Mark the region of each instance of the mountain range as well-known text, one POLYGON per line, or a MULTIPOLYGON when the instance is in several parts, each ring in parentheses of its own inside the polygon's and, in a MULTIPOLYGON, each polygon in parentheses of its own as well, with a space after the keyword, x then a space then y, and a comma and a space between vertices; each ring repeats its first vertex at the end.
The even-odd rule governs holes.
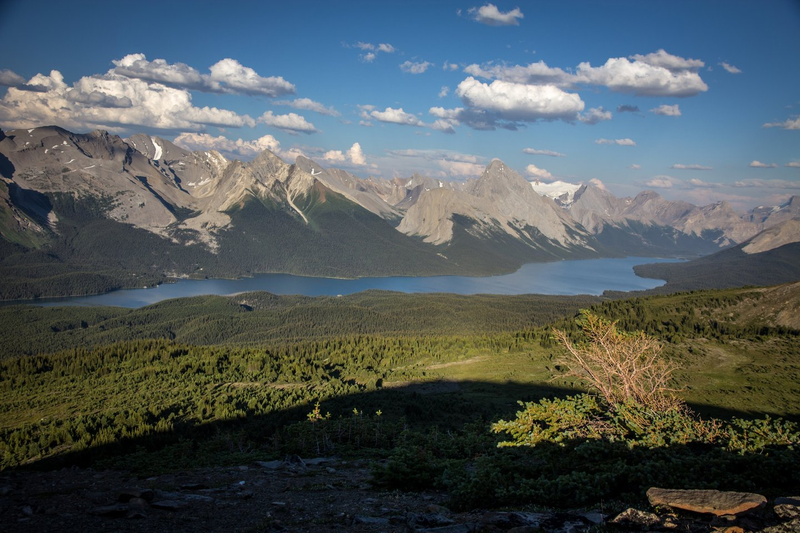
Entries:
POLYGON ((51 292, 105 290, 106 285, 136 286, 168 276, 239 276, 262 272, 348 277, 371 275, 491 274, 515 270, 525 262, 628 255, 702 255, 740 244, 767 229, 800 216, 800 200, 795 196, 784 206, 762 207, 740 214, 725 202, 700 207, 684 202, 667 200, 650 190, 631 198, 619 198, 594 185, 530 182, 499 160, 493 160, 478 178, 460 183, 416 175, 406 178, 360 178, 341 169, 327 168, 301 155, 292 165, 266 149, 250 162, 232 161, 215 151, 189 151, 159 137, 137 133, 126 140, 101 130, 82 135, 51 126, 0 133, 0 259, 0 272, 14 289, 0 296, 44 296, 41 287, 49 284, 51 292))

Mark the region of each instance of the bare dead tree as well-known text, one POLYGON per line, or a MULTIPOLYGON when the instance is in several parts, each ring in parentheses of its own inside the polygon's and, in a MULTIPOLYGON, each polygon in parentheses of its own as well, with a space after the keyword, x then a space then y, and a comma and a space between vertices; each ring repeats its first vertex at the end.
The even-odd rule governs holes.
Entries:
POLYGON ((566 374, 584 379, 591 387, 601 394, 609 405, 614 406, 621 403, 632 402, 660 411, 681 405, 681 401, 670 394, 676 390, 670 387, 671 377, 677 366, 665 360, 662 355, 663 346, 656 340, 641 332, 629 333, 618 330, 615 322, 610 322, 590 313, 584 313, 582 328, 588 341, 577 345, 573 343, 565 332, 554 329, 554 334, 570 355, 563 361, 568 370, 566 374))

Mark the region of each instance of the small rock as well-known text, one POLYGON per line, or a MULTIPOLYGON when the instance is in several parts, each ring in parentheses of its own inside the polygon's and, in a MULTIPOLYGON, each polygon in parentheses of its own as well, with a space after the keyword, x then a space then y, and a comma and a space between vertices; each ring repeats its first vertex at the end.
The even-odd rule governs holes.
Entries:
POLYGON ((305 464, 315 466, 319 465, 323 463, 335 462, 337 458, 329 457, 320 457, 316 458, 308 459, 304 460, 305 464))
POLYGON ((482 524, 493 526, 497 528, 502 528, 509 529, 514 527, 529 526, 536 528, 544 521, 552 517, 552 515, 544 513, 505 512, 491 512, 485 514, 481 519, 482 524))
POLYGON ((12 491, 11 487, 7 486, 4 486, 0 487, 0 497, 4 497, 9 495, 12 491))
POLYGON ((592 511, 588 512, 582 513, 578 515, 592 523, 597 525, 601 524, 606 520, 607 516, 598 511, 592 511))
POLYGON ((785 504, 776 504, 774 507, 774 511, 777 516, 783 519, 789 519, 800 518, 800 506, 791 505, 785 504))
POLYGON ((725 515, 721 516, 715 516, 711 522, 711 526, 725 527, 730 526, 735 524, 737 520, 737 517, 733 515, 725 515))
POLYGON ((382 526, 386 526, 390 524, 389 518, 377 517, 372 517, 368 516, 356 515, 353 519, 353 524, 375 525, 382 526))
POLYGON ((448 526, 454 524, 453 520, 442 514, 435 513, 431 514, 424 514, 408 513, 407 518, 407 525, 411 528, 436 528, 444 526, 448 526))
POLYGON ((762 529, 760 533, 797 533, 800 529, 800 518, 787 522, 773 526, 762 529))
POLYGON ((98 516, 111 517, 122 517, 127 515, 128 511, 128 507, 124 505, 118 504, 114 504, 116 505, 104 506, 95 508, 89 511, 90 513, 98 516))
POLYGON ((295 468, 304 469, 306 468, 306 464, 300 456, 295 454, 285 456, 284 462, 291 467, 295 468))
POLYGON ((263 468, 271 470, 276 470, 282 468, 284 465, 284 461, 275 460, 273 461, 256 461, 255 464, 263 468))
POLYGON ((209 489, 208 485, 201 483, 194 483, 190 484, 187 484, 179 486, 181 490, 195 491, 209 489))
POLYGON ((124 517, 127 519, 143 519, 147 517, 145 513, 140 510, 132 510, 124 517))
POLYGON ((800 497, 781 497, 775 499, 774 511, 777 516, 784 519, 791 519, 800 518, 800 497))
POLYGON ((205 495, 193 494, 182 494, 180 497, 184 500, 189 501, 209 503, 214 501, 214 498, 205 495))
POLYGON ((271 504, 277 513, 278 512, 288 512, 288 508, 289 508, 288 504, 286 502, 273 501, 271 504))
POLYGON ((127 502, 129 506, 136 507, 146 507, 148 503, 148 501, 143 498, 132 498, 127 502))
POLYGON ((434 513, 449 516, 452 512, 447 508, 443 506, 435 504, 430 504, 424 509, 428 513, 434 513))
MULTIPOLYGON (((467 524, 456 524, 448 526, 426 529, 417 529, 416 533, 471 533, 479 530, 479 524, 465 523, 467 524)), ((538 530, 531 530, 537 533, 538 533, 538 530)))
POLYGON ((716 529, 715 528, 714 533, 745 533, 745 531, 742 527, 738 526, 729 526, 720 529, 716 529))
POLYGON ((27 516, 31 516, 35 513, 34 512, 33 508, 29 505, 26 505, 21 508, 21 512, 25 515, 27 516))
POLYGON ((642 529, 647 529, 659 523, 660 521, 659 517, 653 513, 641 511, 633 508, 629 508, 612 519, 610 523, 623 527, 634 527, 642 529))
POLYGON ((743 514, 760 508, 766 505, 766 498, 761 495, 750 493, 731 492, 711 490, 678 490, 664 489, 653 487, 646 492, 651 505, 656 506, 664 506, 698 513, 713 514, 718 516, 743 514))
POLYGON ((155 508, 165 510, 176 511, 188 507, 188 502, 180 500, 161 500, 159 501, 155 501, 151 503, 151 506, 155 508))
POLYGON ((326 471, 330 474, 332 474, 336 473, 336 469, 335 469, 331 467, 326 467, 326 471))
POLYGON ((154 500, 154 491, 149 489, 127 488, 117 492, 117 501, 123 503, 127 502, 134 498, 144 499, 148 502, 154 500))

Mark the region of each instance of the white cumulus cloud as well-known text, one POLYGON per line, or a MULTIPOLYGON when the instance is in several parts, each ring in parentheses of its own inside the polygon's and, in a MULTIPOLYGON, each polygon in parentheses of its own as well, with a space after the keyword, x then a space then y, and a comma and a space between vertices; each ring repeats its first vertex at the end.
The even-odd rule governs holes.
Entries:
POLYGON ((295 86, 280 77, 260 77, 253 69, 243 66, 236 59, 227 58, 218 62, 210 67, 210 77, 212 81, 221 84, 227 92, 275 97, 295 93, 295 86))
POLYGON ((743 72, 738 68, 725 62, 720 63, 720 65, 728 72, 732 74, 739 74, 743 72))
POLYGON ((548 171, 544 169, 537 167, 533 164, 529 164, 526 168, 526 172, 533 177, 545 179, 551 179, 553 178, 552 174, 548 171))
POLYGON ((768 128, 777 127, 789 130, 800 130, 800 115, 789 118, 783 122, 767 123, 762 126, 768 128))
POLYGON ((631 146, 636 146, 636 143, 632 140, 628 138, 611 140, 613 139, 604 139, 603 138, 595 140, 595 143, 601 145, 608 145, 631 146))
POLYGON ((788 163, 784 166, 789 167, 796 168, 800 168, 800 161, 793 161, 788 163))
POLYGON ((592 125, 596 124, 601 121, 606 121, 612 119, 612 113, 603 109, 603 107, 598 108, 591 108, 588 112, 578 115, 578 120, 581 122, 592 125))
POLYGON ((676 179, 666 175, 660 175, 652 178, 644 183, 645 187, 660 188, 672 188, 681 181, 676 179))
POLYGON ((388 107, 383 111, 373 110, 368 114, 372 117, 381 122, 413 126, 424 127, 425 125, 419 118, 412 114, 406 112, 401 108, 395 109, 388 107))
POLYGON ((525 148, 522 152, 531 155, 541 155, 553 157, 565 157, 565 154, 550 150, 543 149, 525 148))
POLYGON ((441 98, 446 97, 449 93, 450 90, 448 86, 442 86, 438 94, 438 97, 441 98))
POLYGON ((685 170, 700 170, 702 171, 713 170, 713 167, 705 166, 697 164, 673 164, 670 168, 674 169, 685 170))
POLYGON ((377 45, 372 43, 360 41, 352 45, 343 43, 344 48, 357 48, 366 53, 359 54, 359 58, 362 62, 371 63, 377 58, 378 53, 393 53, 397 51, 395 47, 388 43, 381 43, 377 45))
POLYGON ((2 69, 0 72, 0 86, 11 87, 17 87, 24 86, 26 83, 25 79, 21 76, 8 69, 2 69))
POLYGON ((209 92, 217 92, 274 97, 295 93, 295 86, 281 77, 262 77, 251 68, 243 66, 236 59, 226 58, 210 66, 210 74, 202 74, 196 69, 183 63, 169 63, 163 59, 148 60, 144 54, 139 53, 128 55, 120 59, 111 61, 116 66, 111 72, 118 75, 166 85, 177 88, 209 92))
POLYGON ((753 160, 749 165, 750 167, 755 168, 759 168, 763 169, 770 168, 776 168, 779 166, 775 163, 771 163, 769 164, 758 161, 759 160, 753 160))
POLYGON ((420 74, 425 72, 429 67, 433 66, 433 64, 427 61, 421 62, 412 62, 408 60, 398 66, 403 72, 413 74, 420 74))
POLYGON ((601 180, 596 178, 589 179, 589 183, 600 189, 605 190, 607 190, 605 185, 601 180))
POLYGON ((331 107, 327 107, 320 103, 307 98, 298 98, 291 101, 282 100, 273 102, 278 105, 285 105, 297 109, 312 111, 323 115, 340 117, 340 113, 331 107))
POLYGON ((334 162, 341 162, 345 161, 345 156, 341 150, 331 150, 326 152, 322 156, 322 158, 327 161, 334 162))
MULTIPOLYGON (((684 97, 694 96, 708 90, 708 86, 700 77, 698 73, 690 69, 671 69, 664 66, 658 61, 648 62, 638 59, 632 62, 625 58, 609 58, 603 66, 593 67, 587 62, 579 64, 576 73, 579 79, 591 84, 605 86, 615 92, 631 93, 641 96, 661 96, 684 97)), ((634 58, 645 58, 650 56, 634 56, 634 58)), ((683 60, 689 62, 695 60, 683 60)))
POLYGON ((549 120, 561 119, 573 121, 586 105, 576 93, 568 93, 553 85, 529 85, 496 80, 489 84, 482 83, 471 76, 459 84, 456 93, 467 106, 495 113, 500 118, 512 121, 534 121, 542 119, 549 120))
POLYGON ((6 94, 0 102, 0 121, 8 127, 35 127, 44 124, 56 124, 69 129, 86 129, 101 128, 119 132, 135 127, 146 127, 165 130, 202 130, 209 126, 234 127, 255 126, 255 121, 251 117, 215 107, 196 107, 188 90, 115 74, 113 69, 106 74, 83 77, 70 86, 65 81, 59 71, 51 71, 49 77, 38 73, 24 87, 35 86, 35 90, 21 89, 9 87, 6 94))
POLYGON ((800 189, 800 182, 796 181, 780 180, 767 180, 752 179, 748 180, 743 180, 734 182, 734 187, 749 188, 759 188, 782 189, 800 189))
POLYGON ((669 116, 681 116, 681 112, 678 104, 670 105, 663 104, 655 108, 649 110, 656 115, 669 116))
POLYGON ((497 79, 510 82, 528 84, 548 84, 566 88, 572 87, 581 80, 574 75, 559 68, 549 67, 543 60, 526 66, 518 65, 511 66, 505 65, 495 65, 491 63, 482 65, 472 64, 465 67, 464 72, 471 75, 489 79, 497 79))
POLYGON ((351 163, 355 165, 362 166, 367 164, 365 156, 359 143, 357 142, 352 145, 352 146, 346 153, 348 159, 351 163))
POLYGON ((519 25, 519 19, 524 18, 524 15, 518 7, 505 13, 500 11, 494 4, 488 3, 482 6, 470 8, 468 11, 474 20, 483 24, 495 26, 519 25))
POLYGON ((684 58, 670 54, 663 49, 661 49, 656 52, 645 55, 636 54, 630 57, 636 61, 675 72, 690 71, 695 72, 706 65, 700 60, 684 58))
POLYGON ((317 133, 318 131, 312 123, 306 121, 304 117, 294 113, 290 113, 283 115, 276 115, 271 111, 267 111, 259 117, 258 121, 268 126, 274 127, 285 131, 291 134, 304 133, 306 134, 317 133))
POLYGON ((246 159, 252 159, 264 150, 269 150, 276 154, 280 152, 280 143, 272 135, 266 135, 250 141, 245 141, 240 138, 234 141, 220 135, 215 137, 206 133, 183 132, 172 141, 179 146, 192 151, 205 150, 215 150, 230 158, 242 157, 246 159))
POLYGON ((708 87, 698 74, 698 70, 704 63, 698 60, 683 58, 669 54, 662 49, 657 52, 646 55, 636 55, 629 58, 609 58, 603 66, 593 67, 587 62, 580 63, 574 72, 555 67, 550 67, 543 61, 525 65, 497 65, 490 63, 482 65, 472 64, 464 69, 467 74, 488 79, 496 79, 517 83, 540 85, 550 84, 566 89, 581 85, 594 85, 608 87, 611 91, 631 93, 642 96, 659 96, 688 97, 707 91, 708 87))

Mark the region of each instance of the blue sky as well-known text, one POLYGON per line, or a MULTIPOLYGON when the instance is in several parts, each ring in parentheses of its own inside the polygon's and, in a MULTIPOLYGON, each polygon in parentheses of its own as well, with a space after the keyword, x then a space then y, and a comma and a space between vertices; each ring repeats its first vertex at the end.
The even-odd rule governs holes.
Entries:
POLYGON ((416 171, 447 179, 473 178, 493 158, 500 158, 528 178, 601 184, 617 195, 631 195, 649 187, 669 198, 704 204, 726 199, 738 208, 780 203, 800 189, 800 1, 545 2, 243 2, 28 2, 8 0, 0 3, 0 28, 5 45, 0 53, 0 128, 7 129, 55 124, 80 132, 102 127, 124 136, 138 132, 153 133, 193 149, 217 148, 227 156, 248 159, 267 147, 291 162, 299 153, 359 175, 407 176, 416 171))

